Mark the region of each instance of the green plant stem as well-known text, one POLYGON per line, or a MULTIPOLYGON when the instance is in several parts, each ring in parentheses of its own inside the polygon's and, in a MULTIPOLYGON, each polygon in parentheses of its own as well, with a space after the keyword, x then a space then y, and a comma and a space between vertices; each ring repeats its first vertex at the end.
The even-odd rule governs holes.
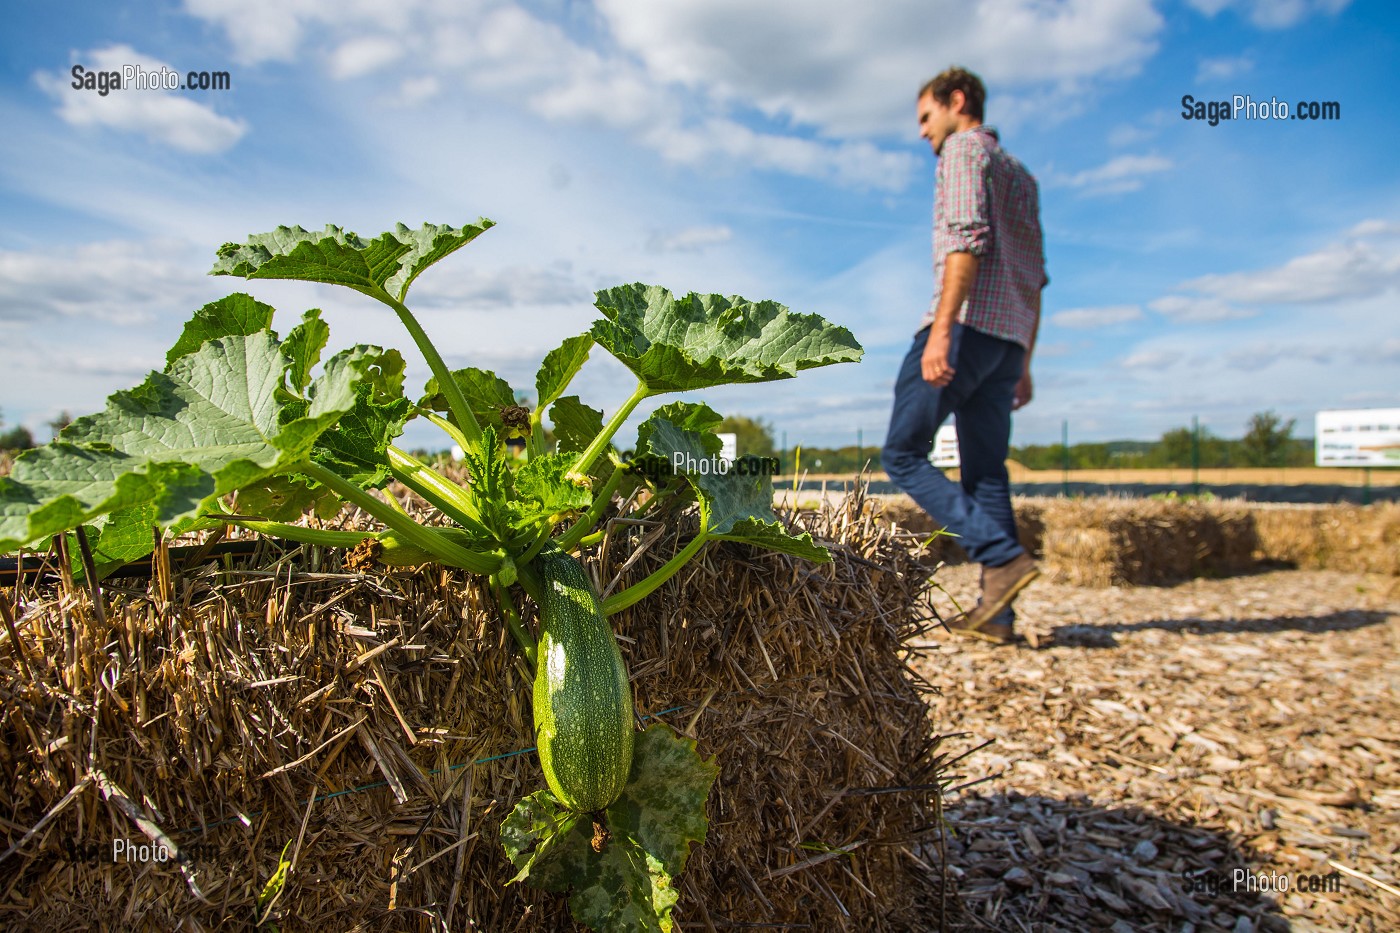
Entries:
POLYGON ((600 543, 606 535, 606 530, 598 530, 579 539, 575 544, 577 547, 589 547, 600 543))
POLYGON ((220 522, 225 522, 261 534, 305 544, 334 548, 353 548, 366 539, 376 537, 375 533, 319 529, 273 521, 255 520, 218 516, 220 522))
POLYGON ((496 578, 492 576, 492 586, 502 615, 505 619, 512 634, 521 648, 532 668, 537 665, 537 643, 521 622, 519 615, 506 587, 502 586, 496 578))
POLYGON ((561 550, 570 551, 577 546, 581 538, 595 526, 624 477, 624 467, 619 463, 615 463, 613 472, 595 497, 589 508, 557 542, 561 550))
POLYGON ((361 508, 397 533, 403 541, 420 548, 446 564, 482 574, 491 574, 500 568, 500 556, 468 550, 446 539, 432 529, 413 521, 386 503, 319 464, 308 461, 297 466, 297 470, 331 489, 347 501, 361 508))
POLYGON ((517 559, 518 564, 527 564, 534 559, 543 547, 549 540, 549 533, 552 528, 552 522, 544 521, 541 525, 534 540, 530 545, 517 559))
POLYGON ((602 603, 604 615, 611 615, 628 607, 649 595, 677 572, 710 540, 707 532, 703 530, 668 562, 641 581, 613 595, 602 603))
POLYGON ((517 582, 525 591, 528 596, 538 604, 542 601, 544 590, 544 584, 543 580, 534 564, 517 560, 517 582))
POLYGON ((639 403, 651 394, 645 383, 640 382, 632 395, 618 410, 604 427, 602 431, 579 456, 572 469, 574 473, 586 475, 596 459, 607 446, 612 438, 639 403))
POLYGON ((481 523, 479 510, 468 492, 416 458, 393 445, 389 445, 387 451, 390 467, 394 476, 407 487, 463 526, 471 530, 488 533, 481 523))
POLYGON ((464 445, 465 449, 479 448, 482 436, 481 429, 466 400, 445 362, 411 311, 400 301, 382 290, 373 296, 392 307, 423 355, 435 377, 452 413, 464 435, 472 443, 464 445))
POLYGON ((423 415, 432 423, 441 429, 464 451, 470 449, 470 442, 460 429, 450 421, 435 412, 429 411, 422 411, 423 415))
POLYGON ((527 460, 537 458, 545 453, 542 420, 542 410, 539 406, 530 415, 530 431, 526 449, 527 460))

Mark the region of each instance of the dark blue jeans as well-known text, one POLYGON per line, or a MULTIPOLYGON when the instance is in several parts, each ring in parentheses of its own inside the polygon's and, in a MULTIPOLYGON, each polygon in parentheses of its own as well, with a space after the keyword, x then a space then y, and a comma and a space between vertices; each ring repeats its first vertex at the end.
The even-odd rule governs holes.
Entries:
MULTIPOLYGON (((988 566, 1001 566, 1025 550, 1019 545, 1005 462, 1008 453, 1012 398, 1023 371, 1025 349, 1019 345, 955 323, 951 331, 950 358, 955 374, 948 386, 936 387, 923 380, 921 360, 930 329, 926 327, 917 334, 899 372, 888 434, 880 460, 890 478, 935 520, 958 536, 957 542, 972 561, 988 566), (936 433, 950 414, 955 415, 961 466, 961 485, 955 484, 928 460, 936 433)), ((998 619, 1009 621, 1015 617, 1009 607, 998 619)))

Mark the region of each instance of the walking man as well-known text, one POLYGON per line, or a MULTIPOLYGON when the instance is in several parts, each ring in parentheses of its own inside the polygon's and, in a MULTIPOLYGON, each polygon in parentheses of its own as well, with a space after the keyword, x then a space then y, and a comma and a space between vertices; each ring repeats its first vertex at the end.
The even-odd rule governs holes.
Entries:
POLYGON ((981 598, 978 605, 949 624, 957 632, 1004 644, 1014 641, 1012 601, 1039 573, 1033 558, 1019 545, 1005 462, 1009 447, 1011 411, 1027 404, 1032 396, 1030 360, 1038 329, 1042 288, 1047 284, 1036 182, 1024 166, 1001 148, 996 129, 982 124, 986 88, 976 75, 955 66, 936 76, 921 89, 916 105, 921 131, 937 157, 933 239, 934 298, 898 374, 891 421, 881 460, 890 478, 938 522, 955 534, 971 560, 983 564, 981 598), (951 413, 956 416, 962 485, 955 484, 928 460, 936 431, 951 413))

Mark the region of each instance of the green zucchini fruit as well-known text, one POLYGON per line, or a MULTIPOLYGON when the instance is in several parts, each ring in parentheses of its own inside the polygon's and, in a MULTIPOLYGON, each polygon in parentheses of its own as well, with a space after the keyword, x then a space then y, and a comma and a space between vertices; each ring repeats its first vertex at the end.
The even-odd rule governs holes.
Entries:
POLYGON ((576 811, 591 812, 605 808, 619 796, 630 773, 634 736, 633 705, 627 670, 611 628, 585 570, 576 559, 550 544, 532 562, 543 584, 540 599, 541 624, 533 698, 534 720, 539 757, 549 787, 564 805, 576 811))

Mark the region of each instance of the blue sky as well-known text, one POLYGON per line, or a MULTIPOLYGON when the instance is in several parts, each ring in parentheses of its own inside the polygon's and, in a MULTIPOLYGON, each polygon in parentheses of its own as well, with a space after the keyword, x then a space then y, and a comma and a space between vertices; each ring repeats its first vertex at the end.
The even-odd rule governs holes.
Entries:
MULTIPOLYGON (((362 295, 302 284, 207 277, 217 245, 283 224, 340 225, 371 235, 399 221, 461 224, 486 215, 499 225, 421 279, 409 296, 450 364, 486 366, 526 389, 542 355, 593 321, 592 291, 630 281, 772 300, 846 324, 867 349, 863 363, 807 372, 795 380, 702 393, 719 411, 765 418, 794 445, 879 444, 887 424, 893 375, 931 295, 930 220, 934 157, 916 132, 914 96, 923 81, 952 62, 977 70, 989 86, 987 121, 1039 180, 1050 278, 1035 365, 1036 399, 1015 418, 1013 443, 1055 442, 1067 418, 1073 440, 1154 437, 1197 416, 1214 433, 1238 437, 1249 414, 1272 407, 1310 434, 1317 409, 1400 406, 1400 137, 1394 96, 1400 77, 1400 13, 1392 3, 1325 0, 882 2, 874 8, 830 0, 630 2, 375 0, 188 0, 127 7, 96 3, 14 5, 0 48, 0 403, 6 424, 26 423, 42 441, 59 410, 87 413, 158 365, 195 307, 237 289, 276 305, 284 331, 308 307, 324 308, 335 346, 371 342, 411 349, 391 314, 362 295), (229 71, 231 90, 92 92, 70 88, 72 67, 229 71), (1204 100, 1338 101, 1342 119, 1202 122, 1181 118, 1184 94, 1204 100)), ((630 376, 598 350, 575 384, 587 402, 611 410, 631 392, 630 376)), ((409 376, 420 386, 427 370, 413 354, 409 376)), ((431 428, 405 440, 436 446, 431 428)))

